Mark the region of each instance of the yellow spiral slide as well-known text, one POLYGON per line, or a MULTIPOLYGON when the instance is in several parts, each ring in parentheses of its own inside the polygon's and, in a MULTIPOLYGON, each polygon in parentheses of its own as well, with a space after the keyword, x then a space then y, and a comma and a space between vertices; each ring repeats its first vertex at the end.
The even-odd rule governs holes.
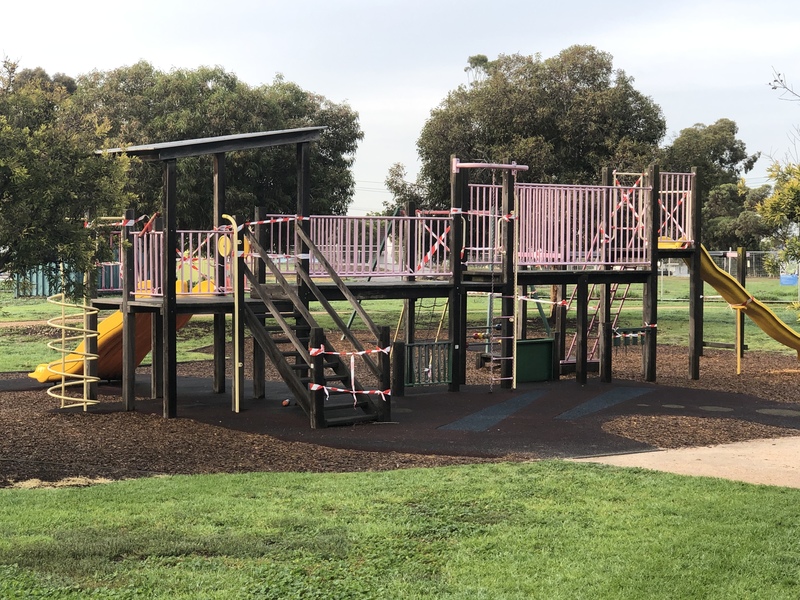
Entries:
MULTIPOLYGON (((98 324, 98 345, 97 374, 100 379, 107 380, 119 380, 122 375, 122 343, 123 315, 121 311, 116 311, 98 324)), ((45 363, 39 365, 28 376, 43 383, 61 381, 61 375, 51 372, 48 367, 52 366, 59 371, 65 363, 67 374, 81 374, 83 370, 82 352, 84 352, 84 344, 80 343, 76 349, 76 354, 71 354, 66 357, 63 364, 61 358, 57 359, 49 364, 45 363)), ((152 313, 138 313, 136 317, 135 330, 135 361, 138 366, 151 350, 151 335, 152 313)), ((192 315, 178 314, 177 319, 177 329, 181 328, 190 320, 192 315)))

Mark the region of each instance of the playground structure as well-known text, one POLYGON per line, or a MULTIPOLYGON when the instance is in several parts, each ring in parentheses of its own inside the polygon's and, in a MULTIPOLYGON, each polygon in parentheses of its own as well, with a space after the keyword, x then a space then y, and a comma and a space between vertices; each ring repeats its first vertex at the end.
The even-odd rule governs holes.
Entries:
POLYGON ((215 392, 225 391, 226 314, 233 320, 233 365, 232 410, 237 411, 244 396, 244 338, 247 330, 253 338, 253 395, 264 397, 264 360, 272 361, 314 427, 391 418, 391 397, 414 385, 447 384, 451 392, 463 385, 469 348, 479 342, 497 372, 496 381, 503 387, 516 387, 519 343, 525 340, 529 305, 553 302, 556 314, 545 377, 556 379, 571 372, 582 383, 592 369, 611 382, 614 340, 641 339, 643 379, 656 381, 658 261, 666 256, 684 259, 690 267, 689 377, 697 380, 702 349, 702 279, 725 290, 720 292, 779 341, 800 350, 800 338, 766 308, 742 294, 711 268, 699 243, 700 227, 695 174, 662 173, 655 167, 634 176, 603 170, 601 185, 589 186, 517 183, 516 175, 525 165, 464 163, 453 157, 451 168, 451 210, 432 213, 418 212, 410 205, 402 215, 357 217, 310 215, 309 148, 325 128, 312 127, 115 149, 163 165, 165 187, 161 218, 152 220, 149 230, 137 231, 137 216, 128 210, 122 223, 122 298, 95 298, 93 307, 120 311, 102 323, 97 345, 98 363, 112 354, 123 384, 123 406, 135 409, 134 374, 144 355, 152 348, 152 396, 162 398, 164 417, 177 416, 176 331, 190 314, 214 315, 214 364, 212 385, 215 392), (297 214, 273 216, 258 208, 251 221, 225 214, 225 156, 227 152, 294 144, 297 158, 297 214), (214 175, 214 229, 207 231, 178 231, 176 208, 176 161, 184 156, 212 155, 214 175), (361 300, 402 299, 405 303, 402 340, 391 341, 390 327, 377 325, 361 304, 361 300), (476 294, 500 299, 500 308, 482 328, 471 330, 466 319, 468 303, 476 294), (642 323, 623 331, 617 321, 631 285, 643 285, 642 323), (426 301, 443 307, 433 340, 420 340, 420 306, 426 301), (331 302, 344 300, 369 333, 373 343, 366 348, 331 302), (476 169, 492 169, 503 178, 499 185, 470 184, 469 173, 476 169), (308 306, 316 301, 339 331, 327 335, 308 306), (552 302, 527 292, 538 286, 558 289, 552 302), (576 320, 571 337, 567 319, 568 306, 574 307, 576 320), (103 323, 113 321, 115 333, 103 332, 103 323), (446 313, 446 335, 441 334, 446 313))

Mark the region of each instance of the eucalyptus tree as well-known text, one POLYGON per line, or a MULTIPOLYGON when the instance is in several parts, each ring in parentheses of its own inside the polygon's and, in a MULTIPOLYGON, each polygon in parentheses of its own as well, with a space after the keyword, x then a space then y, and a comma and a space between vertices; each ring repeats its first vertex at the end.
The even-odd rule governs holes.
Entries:
MULTIPOLYGON (((363 137, 356 112, 347 103, 338 104, 278 77, 269 85, 251 86, 220 67, 203 67, 162 72, 145 61, 105 72, 94 71, 79 78, 76 99, 85 112, 99 114, 111 124, 109 139, 114 145, 123 146, 309 126, 328 126, 319 142, 312 145, 311 206, 315 213, 344 214, 352 200, 354 181, 351 170, 358 143, 363 137)), ((227 163, 228 177, 227 200, 228 212, 249 215, 257 204, 277 213, 293 213, 296 209, 296 160, 293 148, 271 148, 230 154, 227 163)), ((211 224, 212 184, 211 157, 197 157, 178 161, 179 223, 185 227, 206 227, 211 224)), ((135 163, 129 187, 136 197, 136 207, 139 212, 150 212, 160 205, 161 172, 150 165, 135 163)))
MULTIPOLYGON (((96 258, 94 241, 84 226, 86 215, 118 213, 129 199, 124 190, 128 161, 104 159, 94 156, 94 150, 103 144, 109 128, 108 122, 93 113, 84 113, 76 108, 67 76, 49 77, 43 69, 19 70, 16 63, 4 59, 0 73, 0 271, 23 276, 31 269, 46 265, 64 265, 68 272, 86 272, 96 258)), ((66 292, 79 293, 80 286, 69 280, 66 292)))
MULTIPOLYGON (((466 70, 471 81, 451 91, 438 107, 433 109, 418 138, 417 147, 421 162, 419 181, 432 207, 445 206, 449 195, 449 158, 452 154, 471 161, 500 162, 511 160, 528 165, 530 170, 520 176, 529 181, 585 184, 598 182, 600 168, 608 166, 624 170, 639 170, 655 158, 666 128, 661 109, 647 96, 635 89, 632 78, 622 70, 614 68, 612 56, 591 46, 571 46, 549 59, 518 54, 502 55, 490 61, 483 54, 470 57, 466 70)), ((489 182, 491 173, 475 173, 476 178, 489 182)))

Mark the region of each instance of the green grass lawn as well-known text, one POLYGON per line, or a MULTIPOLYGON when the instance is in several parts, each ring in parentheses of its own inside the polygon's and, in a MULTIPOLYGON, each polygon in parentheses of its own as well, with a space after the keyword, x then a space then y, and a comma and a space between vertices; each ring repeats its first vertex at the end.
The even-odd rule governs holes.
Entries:
POLYGON ((78 489, 44 490, 0 490, 0 565, 0 598, 112 598, 467 598, 471 599, 680 598, 797 598, 800 594, 800 491, 643 471, 549 461, 540 463, 488 465, 358 474, 257 474, 153 478, 78 489))
MULTIPOLYGON (((58 355, 45 345, 52 334, 43 327, 25 327, 26 322, 46 320, 60 314, 60 308, 40 299, 14 299, 9 292, 0 292, 0 322, 15 327, 5 329, 0 339, 0 372, 29 371, 42 362, 54 360, 58 355)), ((688 278, 662 277, 659 283, 659 316, 658 335, 660 344, 688 345, 688 278)), ((777 279, 753 279, 747 283, 748 290, 757 298, 768 303, 773 311, 791 327, 796 327, 798 316, 791 303, 798 299, 795 286, 780 286, 777 279)), ((735 339, 735 312, 723 301, 714 297, 716 291, 705 285, 706 301, 704 312, 704 339, 708 341, 733 343, 735 339)), ((195 317, 178 335, 178 361, 210 359, 210 355, 198 350, 212 345, 213 335, 210 317, 195 317)), ((390 326, 393 334, 404 306, 401 300, 365 301, 364 306, 375 322, 390 326)), ((765 335, 751 320, 745 319, 745 342, 750 350, 793 352, 765 335)), ((420 328, 437 329, 445 308, 443 300, 420 300, 416 309, 420 328)), ((619 323, 625 327, 641 327, 641 285, 632 286, 619 323)), ((468 304, 468 322, 471 327, 486 326, 488 301, 485 295, 471 295, 468 304)), ((313 302, 311 310, 323 327, 333 328, 333 320, 313 302)), ((352 312, 349 303, 335 301, 334 306, 345 319, 352 312)), ((537 310, 531 305, 528 315, 536 328, 537 310)), ((540 288, 538 292, 542 298, 549 298, 549 288, 540 288)), ((360 319, 356 318, 353 327, 364 329, 360 319)), ((499 311, 499 300, 495 300, 495 311, 499 311)))

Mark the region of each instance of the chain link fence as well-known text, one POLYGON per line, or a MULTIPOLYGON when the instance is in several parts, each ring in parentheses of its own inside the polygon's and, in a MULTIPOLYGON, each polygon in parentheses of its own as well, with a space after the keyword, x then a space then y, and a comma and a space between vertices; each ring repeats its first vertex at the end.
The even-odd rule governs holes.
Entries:
MULTIPOLYGON (((781 264, 777 251, 748 251, 746 255, 747 265, 746 277, 751 278, 778 278, 782 275, 794 275, 798 273, 798 263, 781 264)), ((718 267, 735 277, 738 273, 739 263, 738 253, 734 251, 708 251, 712 258, 718 267)), ((660 267, 662 275, 682 277, 689 277, 688 265, 681 259, 672 258, 661 261, 660 267)))

